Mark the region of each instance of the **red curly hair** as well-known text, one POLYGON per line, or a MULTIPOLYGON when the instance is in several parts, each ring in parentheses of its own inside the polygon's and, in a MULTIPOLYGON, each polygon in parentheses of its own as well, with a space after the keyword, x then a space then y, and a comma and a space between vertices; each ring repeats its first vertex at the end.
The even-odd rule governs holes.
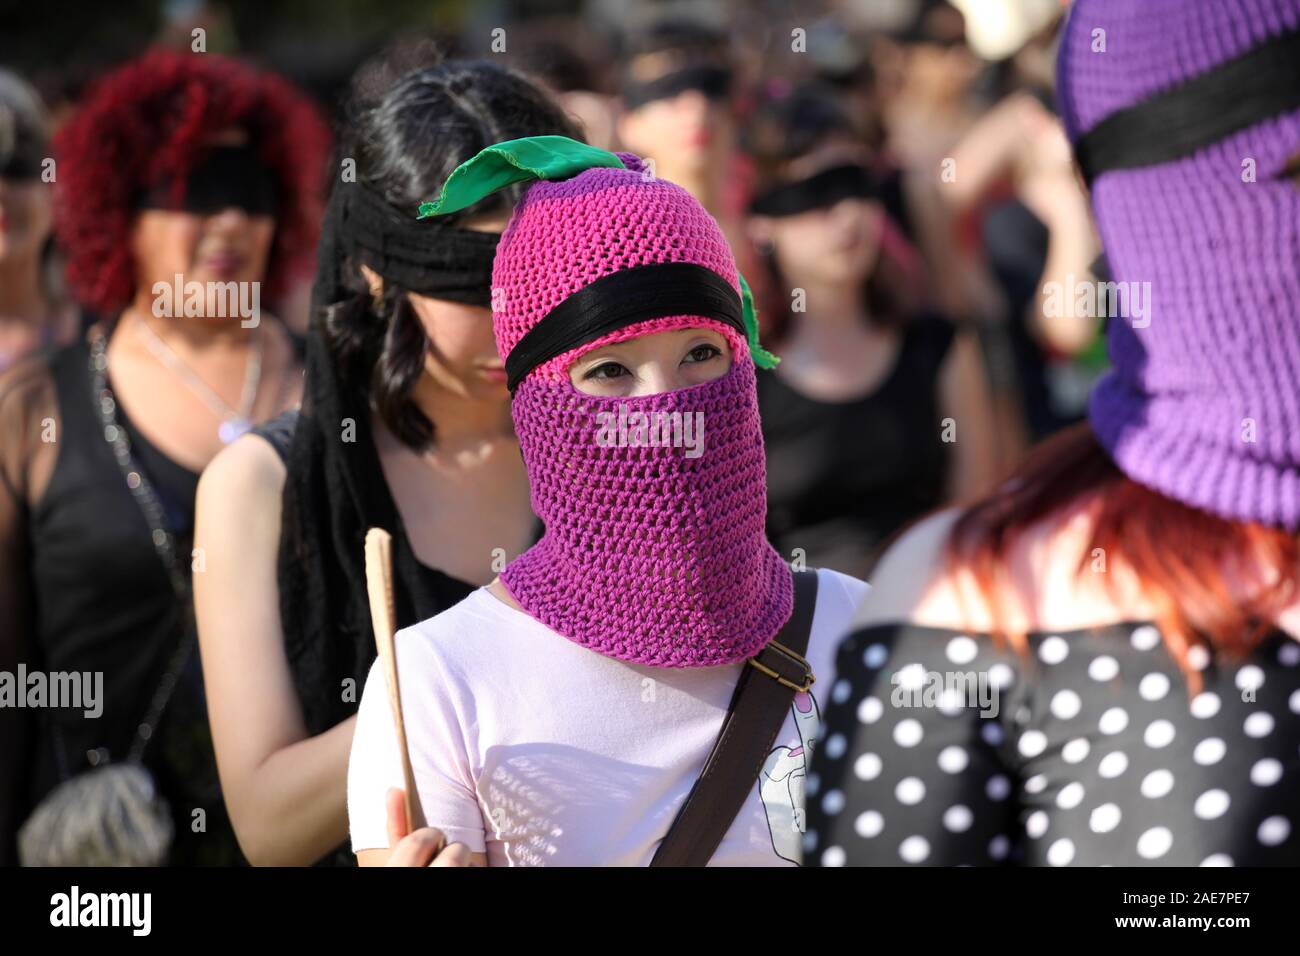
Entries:
POLYGON ((57 163, 55 235, 66 256, 68 279, 81 302, 108 318, 131 301, 136 276, 129 246, 136 197, 165 179, 184 178, 200 157, 208 137, 226 128, 241 128, 277 183, 276 233, 266 273, 267 296, 274 299, 313 257, 322 213, 330 132, 313 104, 284 79, 217 54, 152 50, 100 79, 76 113, 54 137, 54 151, 57 163))

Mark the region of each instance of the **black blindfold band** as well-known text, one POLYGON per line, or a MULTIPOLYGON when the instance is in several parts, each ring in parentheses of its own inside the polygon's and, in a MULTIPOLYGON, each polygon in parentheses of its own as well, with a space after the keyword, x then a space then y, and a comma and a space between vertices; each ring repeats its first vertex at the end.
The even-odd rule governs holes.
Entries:
POLYGON ((274 216, 277 211, 278 190, 275 175, 260 159, 250 145, 219 145, 208 150, 191 169, 180 185, 175 178, 165 178, 147 191, 136 203, 136 208, 189 212, 202 215, 211 215, 229 208, 238 208, 252 216, 274 216))
POLYGON ((512 394, 529 372, 547 361, 612 332, 646 320, 679 315, 695 315, 724 322, 746 337, 741 298, 733 287, 713 271, 692 263, 673 262, 639 266, 606 275, 564 299, 521 338, 506 358, 507 385, 512 394))
POLYGON ((500 237, 499 233, 467 229, 430 219, 418 220, 393 208, 384 198, 362 183, 340 183, 332 193, 326 223, 332 238, 353 258, 369 267, 388 282, 415 294, 484 307, 489 307, 492 265, 500 237))
POLYGON ((15 152, 0 162, 0 178, 18 182, 27 182, 41 179, 43 157, 15 152))
POLYGON ((1240 56, 1164 92, 1111 115, 1078 140, 1073 151, 1088 186, 1107 171, 1146 167, 1182 159, 1243 129, 1300 107, 1300 31, 1291 31, 1266 42, 1240 56))
POLYGON ((878 197, 879 192, 874 176, 866 167, 855 164, 845 164, 821 171, 803 180, 775 187, 751 201, 749 209, 752 214, 776 217, 793 215, 816 209, 830 208, 843 199, 854 198, 869 199, 878 197))
POLYGON ((635 109, 652 101, 671 98, 687 90, 698 90, 711 99, 724 99, 729 95, 732 85, 732 72, 724 67, 706 64, 687 67, 671 72, 644 83, 629 83, 624 91, 623 97, 627 110, 635 109))

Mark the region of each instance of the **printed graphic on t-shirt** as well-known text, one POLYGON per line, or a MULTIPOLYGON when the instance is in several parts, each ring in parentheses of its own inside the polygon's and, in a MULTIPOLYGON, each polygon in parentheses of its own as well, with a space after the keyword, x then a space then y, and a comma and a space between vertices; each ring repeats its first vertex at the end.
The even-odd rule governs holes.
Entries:
POLYGON ((820 732, 820 715, 816 699, 810 691, 795 694, 792 711, 800 739, 799 746, 777 746, 767 757, 760 776, 760 797, 764 807, 774 849, 778 856, 796 864, 801 863, 801 849, 805 823, 805 789, 807 769, 820 732))

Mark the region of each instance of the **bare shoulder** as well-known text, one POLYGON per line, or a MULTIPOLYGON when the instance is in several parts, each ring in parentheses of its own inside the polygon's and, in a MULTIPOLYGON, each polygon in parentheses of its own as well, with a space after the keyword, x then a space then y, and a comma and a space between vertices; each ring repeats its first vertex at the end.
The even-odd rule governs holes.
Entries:
POLYGON ((200 513, 217 509, 224 511, 230 506, 237 507, 243 515, 253 514, 265 517, 270 514, 278 515, 286 474, 284 463, 269 442, 260 436, 251 433, 242 436, 218 453, 203 471, 198 487, 197 508, 200 513))
POLYGON ((955 587, 953 578, 947 566, 947 544, 952 528, 961 513, 956 509, 946 509, 917 522, 895 542, 880 560, 870 578, 870 590, 859 607, 854 626, 908 621, 942 627, 950 625, 955 587))

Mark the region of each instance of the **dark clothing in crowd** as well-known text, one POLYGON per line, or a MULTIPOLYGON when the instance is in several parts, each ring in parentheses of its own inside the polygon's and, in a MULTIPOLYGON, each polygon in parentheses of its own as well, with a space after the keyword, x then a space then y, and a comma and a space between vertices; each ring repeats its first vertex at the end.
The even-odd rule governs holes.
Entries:
POLYGON ((825 567, 861 577, 891 534, 943 502, 948 471, 948 447, 943 441, 938 385, 940 370, 954 338, 954 325, 936 316, 921 316, 906 324, 897 360, 882 382, 864 396, 842 402, 821 402, 795 390, 776 372, 759 376, 758 392, 767 461, 769 539, 787 561, 801 548, 809 566, 825 567))
MULTIPOLYGON (((10 486, 3 490, 23 532, 26 552, 19 566, 0 569, 30 608, 21 618, 18 607, 9 608, 0 628, 26 629, 30 647, 29 670, 103 673, 102 717, 88 719, 80 708, 33 711, 26 806, 19 809, 19 820, 62 781, 107 762, 125 759, 166 670, 182 640, 193 648, 142 757, 171 811, 176 829, 170 864, 232 865, 242 861, 219 787, 191 611, 178 603, 170 578, 152 542, 150 525, 136 502, 106 438, 89 375, 90 350, 83 340, 54 352, 28 379, 0 399, 4 416, 21 416, 25 427, 8 429, 0 448, 5 476, 24 475, 39 452, 43 421, 58 423, 46 451, 56 456, 44 490, 10 486)), ((117 423, 127 432, 133 456, 159 496, 185 578, 190 575, 197 474, 172 461, 148 442, 117 406, 117 423)))

